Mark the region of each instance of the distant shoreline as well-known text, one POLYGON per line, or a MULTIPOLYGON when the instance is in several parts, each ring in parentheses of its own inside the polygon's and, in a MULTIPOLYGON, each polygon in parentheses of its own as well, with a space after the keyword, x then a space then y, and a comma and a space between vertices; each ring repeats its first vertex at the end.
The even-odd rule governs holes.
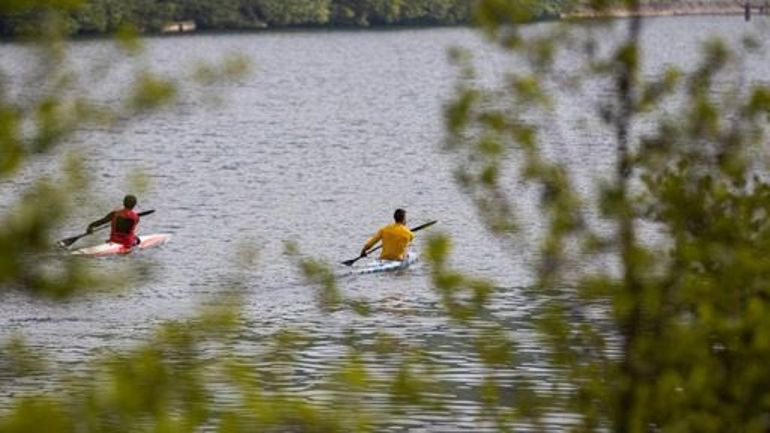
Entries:
MULTIPOLYGON (((404 23, 376 24, 365 26, 350 24, 320 24, 272 25, 262 22, 250 25, 216 28, 199 27, 194 20, 169 21, 156 31, 139 31, 140 37, 173 37, 177 35, 201 35, 240 33, 304 32, 309 31, 325 32, 332 31, 391 31, 457 27, 474 28, 473 24, 466 21, 453 23, 426 23, 412 22, 404 23)), ((531 22, 607 19, 621 19, 633 17, 675 17, 698 16, 746 16, 745 4, 737 0, 720 0, 716 1, 700 0, 682 0, 645 4, 635 11, 618 8, 610 8, 602 11, 588 10, 559 13, 541 16, 531 22)), ((770 0, 755 0, 751 5, 750 16, 760 18, 770 16, 770 0)), ((108 38, 114 36, 114 32, 83 31, 67 35, 72 40, 108 38)), ((0 35, 0 43, 16 42, 26 40, 25 36, 0 35)))
MULTIPOLYGON (((611 8, 600 12, 596 11, 580 11, 561 14, 561 19, 602 18, 656 17, 711 15, 746 15, 745 2, 733 1, 690 1, 688 2, 671 2, 642 5, 638 10, 634 11, 626 9, 615 9, 611 8)), ((755 1, 750 3, 750 16, 767 16, 770 11, 770 1, 755 1)))

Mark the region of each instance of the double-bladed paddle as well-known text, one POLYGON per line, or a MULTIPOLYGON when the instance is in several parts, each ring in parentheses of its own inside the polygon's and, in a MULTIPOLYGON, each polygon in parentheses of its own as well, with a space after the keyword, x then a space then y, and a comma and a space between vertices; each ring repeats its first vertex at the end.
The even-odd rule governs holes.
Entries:
MULTIPOLYGON (((57 245, 62 248, 66 248, 70 246, 83 237, 93 233, 95 231, 100 230, 107 227, 108 223, 96 228, 96 229, 90 233, 87 232, 79 235, 63 239, 57 242, 57 245)), ((139 217, 145 216, 151 214, 155 212, 155 210, 149 210, 138 213, 139 217)))
MULTIPOLYGON (((353 259, 348 260, 341 262, 343 264, 347 266, 352 266, 356 262, 362 258, 373 252, 382 248, 382 244, 378 246, 373 248, 367 251, 363 254, 353 259)), ((439 221, 434 220, 421 225, 410 229, 413 232, 415 232, 433 225, 439 221)))

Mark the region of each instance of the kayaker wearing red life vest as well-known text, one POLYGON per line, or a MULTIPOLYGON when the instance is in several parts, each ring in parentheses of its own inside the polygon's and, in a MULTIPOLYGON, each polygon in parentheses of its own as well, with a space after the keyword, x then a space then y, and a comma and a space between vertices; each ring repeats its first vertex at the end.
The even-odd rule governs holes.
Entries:
POLYGON ((137 203, 136 197, 132 195, 126 195, 123 200, 124 208, 110 212, 103 218, 89 224, 87 228, 87 233, 92 233, 95 227, 110 223, 111 225, 111 232, 109 242, 119 243, 127 247, 132 247, 140 242, 135 233, 139 220, 139 215, 133 210, 137 203))
POLYGON ((397 209, 394 214, 395 223, 383 227, 372 237, 365 244, 361 252, 361 256, 366 256, 366 251, 375 245, 378 241, 382 241, 382 251, 380 256, 380 260, 392 260, 401 261, 405 259, 409 245, 414 238, 414 234, 406 225, 406 211, 403 209, 397 209))

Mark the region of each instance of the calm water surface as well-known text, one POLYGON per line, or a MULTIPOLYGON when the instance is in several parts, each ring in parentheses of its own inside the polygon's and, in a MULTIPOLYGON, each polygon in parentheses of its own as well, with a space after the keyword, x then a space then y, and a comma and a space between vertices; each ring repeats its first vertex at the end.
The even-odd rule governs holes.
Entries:
MULTIPOLYGON (((313 289, 305 285, 284 252, 284 241, 295 240, 304 253, 335 263, 355 256, 368 236, 389 220, 395 207, 407 208, 411 226, 436 218, 441 222, 431 230, 447 232, 454 239, 454 262, 459 268, 494 280, 498 289, 492 312, 510 323, 513 336, 521 344, 523 369, 546 380, 547 367, 527 321, 535 305, 521 293, 532 279, 527 267, 535 258, 523 249, 509 249, 486 234, 469 203, 452 181, 452 163, 439 149, 443 137, 442 106, 451 94, 456 73, 447 61, 446 48, 457 45, 474 49, 483 77, 502 73, 507 61, 466 28, 359 32, 299 32, 147 38, 147 65, 183 77, 195 61, 212 61, 234 53, 248 57, 257 68, 248 78, 221 85, 212 92, 228 101, 218 108, 204 105, 199 94, 185 95, 184 102, 174 110, 112 130, 88 130, 79 135, 70 148, 83 149, 94 180, 95 200, 83 201, 66 237, 118 204, 130 179, 138 172, 146 174, 152 187, 139 197, 141 208, 158 210, 140 224, 143 233, 164 232, 175 236, 167 246, 117 260, 94 260, 94 266, 112 267, 126 260, 147 260, 155 265, 153 277, 118 295, 94 295, 66 304, 31 299, 14 294, 0 294, 0 340, 21 333, 30 345, 75 368, 98 353, 140 342, 158 322, 190 316, 200 304, 238 278, 248 289, 243 312, 252 341, 286 326, 300 326, 321 338, 305 355, 296 388, 307 389, 307 378, 322 373, 323 363, 339 357, 341 331, 350 326, 363 334, 385 330, 428 344, 446 368, 446 380, 455 391, 446 397, 454 414, 451 418, 414 414, 404 424, 415 431, 479 431, 474 419, 475 402, 468 391, 484 376, 479 363, 456 352, 454 340, 463 335, 442 318, 425 263, 395 275, 372 275, 340 279, 343 292, 369 301, 379 309, 370 318, 356 318, 348 313, 321 314, 316 306, 313 289), (258 265, 239 270, 236 251, 244 244, 259 248, 258 265)), ((646 28, 648 73, 654 75, 670 64, 693 68, 699 42, 716 33, 736 42, 746 30, 759 26, 759 22, 746 26, 739 17, 705 17, 651 20, 646 28)), ((585 187, 613 163, 611 136, 600 128, 575 127, 587 110, 584 103, 566 98, 548 129, 549 152, 568 161, 585 187)), ((106 41, 82 41, 74 44, 74 57, 99 59, 113 49, 106 41)), ((0 46, 3 68, 24 70, 18 47, 0 46)), ((748 76, 760 79, 770 75, 766 57, 749 65, 748 76)), ((120 64, 101 94, 109 100, 127 66, 120 64)), ((24 188, 24 182, 2 186, 5 197, 24 188)), ((25 390, 23 383, 0 392, 0 397, 25 390)), ((528 220, 524 227, 538 227, 538 220, 528 220)), ((562 419, 553 421, 558 431, 562 419)))

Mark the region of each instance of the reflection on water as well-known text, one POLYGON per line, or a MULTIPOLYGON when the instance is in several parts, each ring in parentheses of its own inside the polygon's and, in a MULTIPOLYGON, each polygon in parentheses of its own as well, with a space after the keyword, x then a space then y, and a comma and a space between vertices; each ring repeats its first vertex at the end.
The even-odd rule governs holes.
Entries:
MULTIPOLYGON (((469 345, 467 329, 453 325, 444 317, 424 262, 398 274, 366 275, 339 279, 344 294, 368 301, 375 309, 371 316, 359 317, 347 312, 323 314, 316 307, 313 290, 305 285, 284 253, 284 241, 296 241, 303 253, 335 263, 355 256, 364 242, 399 206, 408 209, 411 226, 438 218, 434 228, 452 235, 456 267, 494 280, 498 288, 488 314, 506 325, 518 346, 520 367, 500 379, 513 393, 518 379, 527 378, 543 389, 552 389, 552 376, 530 322, 536 303, 522 290, 533 281, 527 266, 535 260, 531 250, 499 244, 482 229, 473 208, 452 183, 451 163, 438 149, 443 136, 441 108, 450 94, 455 74, 446 61, 446 47, 460 45, 474 49, 483 77, 501 74, 507 62, 466 28, 377 32, 300 32, 193 36, 147 39, 152 66, 181 76, 185 66, 205 56, 239 53, 252 59, 258 68, 251 78, 217 88, 229 101, 223 108, 204 107, 192 96, 175 110, 120 129, 83 131, 73 146, 83 150, 95 181, 95 199, 81 203, 70 232, 103 214, 122 199, 127 180, 141 171, 153 182, 151 191, 139 197, 141 208, 157 210, 141 222, 142 233, 173 233, 171 244, 118 260, 92 260, 93 266, 109 269, 121 266, 122 261, 145 260, 156 266, 151 280, 128 281, 131 290, 115 295, 96 294, 65 304, 30 299, 16 294, 0 294, 0 338, 22 333, 33 348, 42 349, 64 367, 75 371, 96 354, 140 342, 159 322, 189 316, 201 302, 238 281, 245 282, 248 293, 241 308, 247 325, 239 347, 246 353, 259 350, 267 336, 285 327, 300 327, 316 338, 303 352, 288 385, 312 399, 325 398, 316 385, 341 357, 346 328, 364 337, 386 332, 425 346, 441 369, 444 390, 435 396, 450 409, 450 416, 427 412, 409 413, 394 430, 425 431, 479 431, 477 388, 486 373, 479 361, 457 348, 469 345), (235 261, 237 248, 246 243, 259 249, 259 265, 238 270, 235 261)), ((548 127, 549 152, 569 161, 584 189, 614 162, 612 141, 579 121, 587 110, 574 100, 559 107, 560 118, 548 127)), ((645 37, 649 40, 646 66, 652 75, 668 64, 694 65, 696 43, 715 31, 735 40, 745 28, 736 17, 703 17, 650 20, 645 37)), ((1 398, 42 387, 45 378, 14 380, 0 391, 1 398)), ((100 56, 109 48, 102 40, 75 43, 75 55, 84 58, 100 56)), ((2 45, 0 51, 5 59, 21 56, 19 47, 2 45)), ((754 77, 768 76, 768 62, 751 65, 754 77)), ((555 432, 571 419, 562 415, 550 421, 555 432)), ((525 232, 538 230, 541 221, 525 218, 525 232)), ((6 198, 24 185, 1 186, 6 198)), ((392 373, 394 365, 384 362, 378 374, 392 373)), ((372 396, 375 403, 387 404, 384 396, 372 396)))

